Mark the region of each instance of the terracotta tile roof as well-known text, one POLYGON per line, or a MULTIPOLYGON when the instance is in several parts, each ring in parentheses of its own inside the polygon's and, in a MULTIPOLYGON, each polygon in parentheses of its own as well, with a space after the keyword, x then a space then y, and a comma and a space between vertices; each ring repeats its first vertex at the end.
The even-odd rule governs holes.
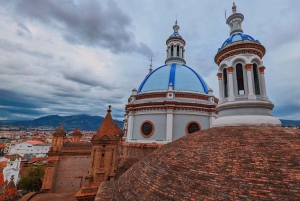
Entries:
POLYGON ((27 140, 29 141, 25 141, 33 145, 44 144, 46 144, 44 142, 35 140, 27 140))
POLYGON ((6 146, 5 145, 0 143, 0 148, 5 148, 6 146))
POLYGON ((76 130, 72 133, 72 136, 80 136, 81 138, 82 134, 79 128, 77 126, 76 130))
POLYGON ((115 123, 114 122, 111 115, 111 107, 110 105, 106 115, 97 132, 97 134, 99 137, 103 137, 104 135, 111 136, 120 135, 121 133, 121 131, 118 125, 115 123))
POLYGON ((204 130, 185 136, 158 149, 148 156, 136 163, 115 181, 112 200, 209 200, 300 200, 300 130, 287 129, 279 127, 221 127, 204 130))
POLYGON ((54 133, 53 136, 60 136, 65 137, 66 135, 66 133, 63 129, 63 127, 61 123, 60 125, 54 133))
POLYGON ((14 160, 19 159, 24 160, 25 158, 20 155, 16 154, 11 154, 13 155, 7 155, 3 156, 6 158, 11 160, 9 161, 16 161, 14 160))

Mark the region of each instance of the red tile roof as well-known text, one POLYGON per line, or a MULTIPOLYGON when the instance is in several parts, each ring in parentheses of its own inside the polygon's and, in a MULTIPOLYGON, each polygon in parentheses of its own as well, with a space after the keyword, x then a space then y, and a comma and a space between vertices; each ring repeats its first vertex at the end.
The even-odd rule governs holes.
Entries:
POLYGON ((218 127, 197 132, 183 137, 164 146, 136 163, 115 181, 112 200, 300 200, 300 130, 287 129, 279 127, 218 127))

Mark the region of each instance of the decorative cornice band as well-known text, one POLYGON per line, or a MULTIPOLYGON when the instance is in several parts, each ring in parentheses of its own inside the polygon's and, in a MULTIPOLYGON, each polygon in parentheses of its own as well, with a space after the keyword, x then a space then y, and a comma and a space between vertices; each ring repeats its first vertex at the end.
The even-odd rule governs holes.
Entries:
POLYGON ((216 111, 219 112, 221 110, 235 108, 255 107, 262 107, 270 109, 273 109, 274 105, 274 104, 268 101, 235 101, 236 102, 225 103, 218 105, 217 104, 216 111))
POLYGON ((237 44, 226 48, 226 47, 217 53, 214 60, 216 61, 214 62, 218 65, 225 59, 231 56, 237 55, 240 54, 244 54, 248 53, 258 55, 261 59, 265 54, 266 50, 265 49, 261 44, 247 43, 245 44, 237 44))

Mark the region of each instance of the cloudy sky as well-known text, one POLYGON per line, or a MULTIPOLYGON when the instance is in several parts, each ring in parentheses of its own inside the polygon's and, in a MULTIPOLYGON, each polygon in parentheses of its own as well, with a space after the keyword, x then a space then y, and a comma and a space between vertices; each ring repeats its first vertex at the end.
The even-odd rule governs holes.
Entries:
MULTIPOLYGON (((187 42, 185 56, 188 65, 194 68, 205 80, 218 97, 217 67, 213 59, 219 47, 229 36, 229 28, 225 21, 225 9, 228 17, 231 12, 232 1, 226 0, 219 1, 203 0, 132 0, 128 1, 122 0, 117 1, 109 0, 90 1, 34 0, 20 0, 12 1, 0 0, 0 25, 1 29, 0 40, 0 120, 11 120, 32 119, 50 114, 67 115, 85 114, 102 116, 106 114, 107 105, 111 104, 114 118, 122 119, 124 112, 124 107, 133 88, 138 88, 148 71, 151 55, 154 60, 153 64, 154 68, 163 65, 166 55, 165 41, 173 32, 173 27, 176 16, 180 27, 179 32, 187 42)), ((257 39, 266 47, 267 52, 263 60, 266 67, 266 80, 268 96, 275 105, 272 115, 285 119, 300 119, 300 13, 300 0, 277 0, 271 1, 249 0, 237 0, 237 11, 243 13, 245 17, 243 24, 244 33, 248 34, 257 39)))

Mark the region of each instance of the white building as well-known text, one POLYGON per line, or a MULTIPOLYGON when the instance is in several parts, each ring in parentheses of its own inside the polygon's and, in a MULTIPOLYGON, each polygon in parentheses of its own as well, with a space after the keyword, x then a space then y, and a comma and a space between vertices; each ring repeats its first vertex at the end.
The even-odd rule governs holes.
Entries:
POLYGON ((9 154, 18 154, 27 159, 29 159, 35 157, 45 157, 49 150, 51 146, 51 144, 46 144, 40 141, 30 140, 27 141, 19 143, 17 143, 13 149, 12 147, 9 151, 9 154))
POLYGON ((281 122, 276 118, 272 116, 271 111, 274 106, 267 96, 264 73, 265 68, 262 59, 266 51, 264 46, 259 41, 248 35, 243 33, 242 27, 242 23, 244 19, 244 15, 236 12, 236 5, 234 4, 232 8, 232 14, 228 17, 226 22, 230 28, 230 36, 222 45, 219 49, 215 57, 215 61, 218 66, 219 92, 219 103, 215 110, 218 112, 218 117, 213 124, 214 127, 225 126, 238 126, 245 125, 268 126, 281 126, 281 122))
POLYGON ((170 142, 190 133, 203 129, 207 129, 212 127, 212 122, 217 116, 215 108, 218 101, 214 96, 211 90, 206 83, 198 73, 190 67, 186 65, 185 56, 185 46, 186 42, 178 32, 179 28, 177 21, 173 27, 174 33, 167 39, 166 43, 167 47, 165 64, 153 70, 150 64, 149 73, 143 81, 138 89, 133 89, 128 103, 126 107, 124 123, 124 133, 126 138, 126 142, 131 143, 154 143, 164 144, 170 142))
POLYGON ((0 162, 6 162, 6 167, 4 167, 3 171, 4 181, 10 181, 11 176, 14 176, 14 181, 16 185, 19 179, 19 174, 21 166, 21 162, 23 158, 19 155, 17 154, 13 154, 15 155, 7 155, 3 157, 0 158, 0 162))

